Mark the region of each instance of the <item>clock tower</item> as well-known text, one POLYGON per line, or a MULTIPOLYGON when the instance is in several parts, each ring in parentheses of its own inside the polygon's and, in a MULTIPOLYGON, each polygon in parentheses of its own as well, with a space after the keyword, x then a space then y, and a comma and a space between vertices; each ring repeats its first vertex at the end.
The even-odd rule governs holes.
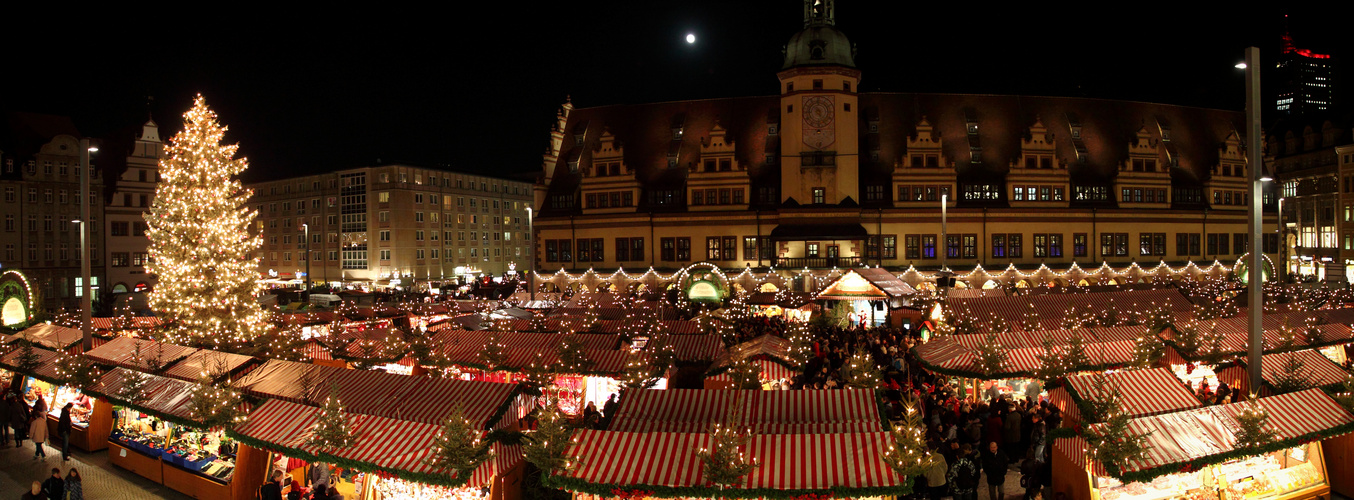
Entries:
POLYGON ((792 37, 784 50, 784 66, 777 75, 780 82, 782 201, 792 198, 800 204, 838 204, 848 197, 857 199, 859 191, 858 159, 859 145, 859 110, 857 92, 861 74, 854 64, 854 48, 845 35, 835 28, 835 0, 804 0, 804 28, 792 37))

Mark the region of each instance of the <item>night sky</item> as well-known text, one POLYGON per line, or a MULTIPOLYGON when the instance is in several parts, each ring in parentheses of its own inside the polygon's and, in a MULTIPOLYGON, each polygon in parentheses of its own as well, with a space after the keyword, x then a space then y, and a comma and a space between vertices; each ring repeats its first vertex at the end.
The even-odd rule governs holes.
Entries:
MULTIPOLYGON (((202 92, 251 161, 247 182, 396 161, 501 175, 538 170, 554 112, 568 94, 581 106, 775 94, 781 47, 802 24, 800 2, 559 2, 548 8, 533 2, 454 2, 427 9, 404 7, 390 13, 327 11, 301 15, 234 11, 223 19, 147 13, 110 13, 57 26, 58 20, 13 20, 7 28, 10 38, 0 109, 69 115, 86 135, 99 136, 144 122, 147 94, 164 138, 177 130, 194 93, 202 92), (687 32, 699 37, 693 46, 682 40, 687 32)), ((863 71, 861 91, 975 93, 1080 96, 1148 101, 1241 110, 1244 94, 1242 71, 1233 68, 1247 45, 1258 45, 1272 62, 1284 24, 1280 9, 1227 7, 1199 13, 1135 2, 1112 4, 1017 2, 1018 8, 951 2, 838 2, 837 26, 858 46, 857 66, 863 71)), ((1311 3, 1290 8, 1289 27, 1299 47, 1349 57, 1353 51, 1335 13, 1311 3)), ((1349 96, 1350 64, 1340 70, 1349 96)))

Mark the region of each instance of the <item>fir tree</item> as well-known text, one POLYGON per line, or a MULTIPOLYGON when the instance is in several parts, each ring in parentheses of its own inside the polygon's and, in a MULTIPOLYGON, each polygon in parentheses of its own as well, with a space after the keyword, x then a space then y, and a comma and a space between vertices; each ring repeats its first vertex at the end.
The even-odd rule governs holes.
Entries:
POLYGON ((1139 322, 1153 332, 1157 332, 1169 326, 1174 316, 1168 307, 1154 304, 1151 307, 1139 314, 1139 322))
POLYGON ((19 349, 19 353, 15 359, 15 367, 18 372, 31 375, 41 363, 40 356, 34 351, 34 343, 30 340, 26 331, 21 334, 21 338, 18 343, 19 349))
POLYGON ((506 363, 508 355, 507 347, 501 340, 500 335, 496 332, 491 332, 486 340, 486 344, 477 356, 480 363, 484 365, 486 371, 495 371, 506 363))
POLYGON ((543 390, 554 384, 555 375, 547 362, 543 353, 537 352, 530 364, 523 368, 522 373, 525 379, 524 382, 530 387, 543 390))
POLYGON ((1085 348, 1085 342, 1080 334, 1074 334, 1067 340, 1067 344, 1063 352, 1065 357, 1064 364, 1068 372, 1079 370, 1089 366, 1093 364, 1085 348))
POLYGON ((1038 331, 1042 330, 1041 319, 1033 302, 1028 302, 1028 306, 1021 323, 1021 329, 1028 331, 1038 331))
POLYGON ((1117 405, 1107 410, 1104 424, 1089 427, 1084 434, 1087 443, 1089 457, 1105 464, 1114 464, 1122 470, 1125 463, 1144 460, 1151 448, 1147 443, 1150 432, 1136 436, 1128 425, 1132 418, 1117 405))
POLYGON ((328 453, 332 453, 338 449, 349 447, 357 441, 357 436, 351 426, 342 406, 339 396, 339 390, 337 385, 330 383, 329 388, 329 394, 324 405, 316 411, 315 422, 311 430, 311 436, 306 440, 308 444, 328 453))
POLYGON ((739 389, 760 390, 762 387, 760 379, 761 375, 761 368, 759 364, 755 363, 749 358, 742 358, 734 361, 725 373, 730 379, 731 389, 739 389))
POLYGON ((723 422, 714 424, 710 431, 710 447, 698 450, 697 456, 703 465, 703 474, 706 481, 721 488, 741 485, 745 476, 760 464, 746 458, 744 450, 750 443, 753 433, 742 425, 743 398, 739 397, 731 406, 723 422))
POLYGON ((593 362, 587 352, 585 342, 579 334, 569 333, 562 336, 556 352, 556 363, 554 367, 557 373, 578 375, 586 373, 591 369, 593 362))
POLYGON ((1269 416, 1267 410, 1256 401, 1252 399, 1244 403, 1240 411, 1236 416, 1238 427, 1235 437, 1235 449, 1258 448, 1269 444, 1275 441, 1278 433, 1268 423, 1269 416))
POLYGON ((1300 340, 1310 346, 1318 346, 1326 343, 1333 339, 1327 339, 1325 331, 1321 328, 1326 322, 1324 317, 1317 315, 1310 315, 1303 319, 1302 330, 1302 336, 1300 340))
POLYGON ((59 350, 55 365, 58 378, 68 386, 74 387, 83 391, 91 389, 99 381, 102 374, 95 364, 84 354, 71 355, 59 350))
POLYGON ((72 312, 68 311, 63 305, 53 319, 53 324, 68 328, 81 328, 81 317, 72 312))
POLYGON ((801 323, 795 323, 790 326, 788 333, 788 339, 790 342, 790 347, 787 354, 788 360, 798 367, 804 367, 814 355, 813 346, 814 339, 810 330, 807 326, 801 323))
POLYGON ((862 347, 857 348, 852 357, 846 361, 844 381, 848 387, 863 389, 874 389, 878 388, 882 379, 882 374, 869 353, 862 347))
POLYGON ((1035 377, 1050 382, 1066 376, 1070 370, 1063 349, 1056 345, 1051 337, 1045 337, 1043 341, 1043 354, 1035 356, 1039 361, 1039 368, 1036 370, 1035 377))
POLYGON ((429 467, 443 472, 450 477, 461 478, 468 477, 478 467, 493 456, 489 443, 483 441, 484 431, 475 427, 466 416, 461 406, 457 404, 452 406, 449 416, 444 420, 441 429, 434 439, 433 452, 425 461, 429 467))
POLYGON ((551 331, 549 327, 544 314, 533 314, 529 324, 528 330, 532 332, 547 332, 551 331))
POLYGON ((1151 368, 1154 364, 1165 355, 1165 344, 1159 336, 1154 333, 1154 330, 1149 327, 1135 341, 1132 352, 1133 358, 1129 365, 1138 368, 1151 368))
POLYGON ((1096 317, 1096 326, 1118 326, 1120 322, 1120 313, 1112 298, 1110 299, 1107 304, 1096 317))
POLYGON ((990 331, 986 336, 984 342, 979 347, 976 353, 976 359, 980 371, 986 375, 993 375, 1001 371, 1007 359, 1008 355, 1006 349, 998 341, 998 334, 994 331, 990 331))
POLYGON ((1080 409, 1088 422, 1101 422, 1106 420, 1116 411, 1122 407, 1123 396, 1117 384, 1110 384, 1106 375, 1102 372, 1098 372, 1093 376, 1091 394, 1085 395, 1080 409))
POLYGON ((238 408, 242 402, 240 394, 232 389, 226 384, 217 384, 215 380, 226 375, 224 366, 219 365, 210 370, 205 368, 199 375, 191 390, 188 405, 189 412, 191 417, 209 428, 216 428, 239 422, 242 416, 238 408))
POLYGON ((909 401, 905 406, 905 411, 902 422, 891 427, 891 437, 893 442, 885 453, 881 454, 881 460, 900 477, 916 477, 925 474, 932 466, 934 459, 930 453, 926 437, 926 427, 921 414, 909 401))
POLYGON ((556 471, 568 470, 578 465, 574 460, 565 456, 575 427, 560 409, 556 400, 546 400, 537 412, 537 425, 535 430, 526 433, 523 445, 524 458, 546 474, 556 471))
POLYGON ((623 387, 631 389, 648 389, 654 387, 668 368, 662 364, 655 362, 655 356, 639 351, 632 351, 627 354, 625 370, 620 381, 623 387))
POLYGON ((1277 394, 1284 394, 1304 389, 1311 386, 1311 379, 1305 368, 1304 363, 1299 356, 1299 352, 1289 352, 1277 355, 1285 356, 1286 358, 1281 370, 1277 375, 1272 385, 1277 394))
POLYGON ((144 404, 149 396, 148 392, 150 379, 148 375, 135 370, 129 370, 123 369, 122 383, 117 392, 117 398, 122 400, 132 406, 140 406, 144 404))
POLYGON ((239 146, 219 144, 225 131, 199 94, 185 118, 185 129, 172 139, 160 164, 161 178, 147 219, 150 257, 147 263, 147 272, 158 276, 159 283, 150 294, 151 305, 169 325, 176 338, 197 345, 242 346, 262 334, 266 327, 266 316, 256 299, 261 290, 258 280, 258 250, 262 241, 261 236, 251 234, 249 228, 257 214, 247 204, 252 193, 235 178, 247 168, 247 160, 233 158, 239 146))

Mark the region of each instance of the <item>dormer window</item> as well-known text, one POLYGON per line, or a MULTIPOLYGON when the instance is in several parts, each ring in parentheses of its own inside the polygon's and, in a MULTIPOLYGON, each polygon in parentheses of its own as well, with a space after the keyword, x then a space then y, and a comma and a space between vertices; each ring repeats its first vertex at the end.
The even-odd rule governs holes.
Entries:
POLYGON ((971 122, 967 122, 967 133, 971 135, 976 135, 978 132, 978 124, 975 122, 969 121, 971 122))
POLYGON ((785 91, 788 93, 794 91, 794 86, 793 82, 787 82, 785 91))
POLYGON ((673 140, 681 140, 683 133, 683 127, 674 127, 672 130, 673 140))
POLYGON ((822 79, 815 79, 813 80, 812 81, 812 88, 815 90, 822 90, 824 84, 822 79))
POLYGON ((575 145, 582 147, 580 146, 582 146, 584 142, 585 136, 584 134, 575 134, 574 137, 575 145))
POLYGON ((843 90, 846 92, 851 92, 851 83, 848 81, 844 81, 843 84, 843 90))
POLYGON ((821 40, 814 40, 809 43, 810 49, 810 60, 821 60, 825 58, 825 48, 826 42, 821 40))
POLYGON ((1073 139, 1081 139, 1081 126, 1072 126, 1071 129, 1071 134, 1073 139))

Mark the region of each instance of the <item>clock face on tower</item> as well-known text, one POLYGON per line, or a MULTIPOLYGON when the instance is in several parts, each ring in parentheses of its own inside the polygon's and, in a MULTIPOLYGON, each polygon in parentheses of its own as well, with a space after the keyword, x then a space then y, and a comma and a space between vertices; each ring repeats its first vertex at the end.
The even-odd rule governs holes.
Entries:
POLYGON ((803 117, 803 141, 805 145, 818 150, 826 149, 835 142, 834 111, 834 98, 830 96, 805 96, 802 103, 803 117))

